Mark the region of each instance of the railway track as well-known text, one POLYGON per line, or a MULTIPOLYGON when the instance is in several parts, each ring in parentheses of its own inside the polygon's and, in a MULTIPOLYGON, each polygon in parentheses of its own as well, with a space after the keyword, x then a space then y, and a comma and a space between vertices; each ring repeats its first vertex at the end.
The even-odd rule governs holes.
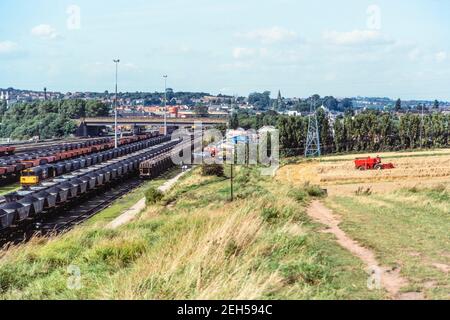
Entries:
POLYGON ((69 230, 102 210, 115 200, 139 186, 143 182, 137 177, 140 162, 156 157, 161 154, 169 153, 180 141, 170 141, 142 150, 130 154, 87 169, 75 171, 73 176, 67 176, 63 179, 55 179, 37 187, 36 191, 23 191, 32 196, 17 193, 11 194, 11 199, 1 206, 1 216, 2 230, 0 230, 0 247, 23 243, 35 236, 51 236, 69 230))
MULTIPOLYGON (((2 146, 15 146, 15 154, 19 155, 24 153, 38 151, 44 149, 62 145, 62 144, 66 144, 86 142, 96 140, 102 137, 94 137, 92 138, 78 138, 56 139, 51 140, 36 142, 29 142, 13 144, 2 144, 2 146)), ((109 136, 104 138, 110 138, 109 136)))
POLYGON ((135 151, 124 156, 84 169, 80 169, 68 175, 45 182, 26 191, 13 193, 5 197, 6 202, 0 206, 0 220, 2 228, 0 232, 0 246, 6 247, 21 243, 26 242, 34 236, 51 236, 62 233, 73 228, 107 207, 118 198, 140 186, 143 182, 138 178, 139 164, 153 158, 152 173, 151 177, 155 177, 166 171, 173 163, 168 161, 170 154, 180 144, 181 139, 173 141, 164 141, 168 137, 163 137, 156 141, 139 142, 142 149, 128 151, 135 151), (157 145, 151 146, 150 143, 160 141, 157 145))
MULTIPOLYGON (((19 152, 15 154, 6 156, 0 156, 0 186, 4 186, 18 181, 23 170, 36 168, 47 164, 51 167, 58 163, 66 162, 74 160, 79 160, 88 158, 96 153, 113 149, 114 143, 110 138, 90 138, 76 141, 76 143, 63 143, 46 148, 39 147, 40 151, 36 151, 28 153, 19 152)), ((120 147, 143 141, 144 138, 148 139, 154 137, 154 133, 136 136, 121 138, 119 141, 120 147)))
POLYGON ((112 185, 98 191, 94 194, 89 194, 81 198, 75 203, 57 208, 51 211, 44 217, 19 226, 7 233, 0 234, 0 246, 6 249, 11 246, 27 242, 34 237, 50 237, 62 234, 81 224, 103 210, 110 206, 113 202, 141 186, 144 183, 136 175, 115 185, 112 185))
POLYGON ((123 182, 119 185, 109 188, 108 192, 97 195, 83 203, 72 208, 70 210, 59 215, 50 221, 38 224, 39 231, 43 236, 50 235, 59 234, 71 229, 76 226, 84 222, 101 211, 108 207, 116 200, 136 189, 142 185, 144 182, 135 177, 125 182, 123 182))
POLYGON ((33 143, 21 145, 17 145, 16 148, 16 154, 24 154, 24 153, 36 151, 47 148, 57 146, 62 144, 66 144, 82 142, 86 142, 98 139, 98 137, 96 138, 81 138, 65 139, 49 141, 33 143))

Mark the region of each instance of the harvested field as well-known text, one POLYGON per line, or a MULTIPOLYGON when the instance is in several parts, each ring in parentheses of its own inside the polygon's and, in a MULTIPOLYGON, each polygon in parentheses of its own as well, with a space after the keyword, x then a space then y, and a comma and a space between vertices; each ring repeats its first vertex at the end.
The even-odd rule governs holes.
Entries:
POLYGON ((355 169, 353 161, 356 157, 370 156, 368 154, 325 157, 316 161, 303 162, 298 164, 288 165, 280 169, 277 178, 283 181, 287 181, 296 184, 301 184, 307 182, 318 184, 329 189, 331 193, 346 194, 355 192, 360 187, 369 188, 374 192, 387 192, 405 187, 426 186, 435 186, 439 184, 448 185, 450 182, 450 150, 446 149, 445 150, 411 153, 388 153, 380 154, 384 163, 393 162, 396 169, 379 171, 373 170, 363 171, 359 171, 355 169))
POLYGON ((328 190, 329 197, 321 202, 332 211, 318 205, 310 207, 309 214, 324 225, 324 230, 335 235, 337 242, 364 261, 368 262, 367 257, 357 253, 372 252, 382 272, 390 272, 398 276, 397 280, 402 279, 395 287, 385 285, 393 299, 450 299, 450 284, 448 275, 450 268, 449 252, 450 244, 449 232, 450 160, 449 150, 409 153, 392 153, 380 154, 384 163, 392 162, 396 169, 379 171, 360 171, 355 169, 353 160, 357 157, 377 156, 377 154, 367 154, 326 157, 313 161, 302 160, 298 163, 284 166, 278 171, 277 178, 281 184, 288 184, 294 187, 310 182, 328 190))

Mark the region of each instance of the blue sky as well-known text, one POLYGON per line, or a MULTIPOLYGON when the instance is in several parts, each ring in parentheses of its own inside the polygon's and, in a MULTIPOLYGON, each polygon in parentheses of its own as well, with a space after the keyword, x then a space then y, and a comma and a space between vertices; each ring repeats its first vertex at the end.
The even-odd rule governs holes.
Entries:
POLYGON ((161 75, 168 74, 168 85, 177 90, 246 95, 252 91, 271 90, 274 96, 280 88, 284 96, 304 97, 315 93, 340 97, 357 95, 450 100, 450 2, 446 0, 398 0, 394 1, 334 0, 303 1, 299 0, 194 0, 190 1, 172 0, 117 0, 113 1, 61 0, 0 0, 0 87, 15 87, 29 89, 41 89, 45 86, 54 91, 112 91, 114 87, 114 71, 113 58, 120 57, 120 91, 153 91, 162 90, 164 83, 161 75))

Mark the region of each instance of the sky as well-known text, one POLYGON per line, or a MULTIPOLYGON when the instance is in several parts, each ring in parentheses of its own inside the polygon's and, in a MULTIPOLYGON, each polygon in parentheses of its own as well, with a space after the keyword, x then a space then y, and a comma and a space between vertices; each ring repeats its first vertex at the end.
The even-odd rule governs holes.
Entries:
POLYGON ((113 59, 119 58, 119 91, 164 91, 163 75, 168 75, 168 86, 177 91, 201 91, 215 94, 246 95, 250 92, 270 90, 275 97, 279 89, 286 97, 305 97, 315 93, 337 97, 354 96, 373 96, 408 99, 430 99, 450 100, 450 0, 381 0, 377 1, 355 0, 190 0, 95 0, 0 0, 0 86, 37 90, 47 87, 49 91, 114 91, 115 69, 113 59))

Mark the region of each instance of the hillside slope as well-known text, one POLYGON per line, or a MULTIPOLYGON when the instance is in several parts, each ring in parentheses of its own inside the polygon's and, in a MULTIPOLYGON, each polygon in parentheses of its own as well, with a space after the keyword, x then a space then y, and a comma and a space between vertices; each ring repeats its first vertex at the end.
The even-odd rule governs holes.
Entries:
POLYGON ((240 168, 237 173, 235 186, 237 201, 229 203, 229 179, 220 177, 202 177, 198 169, 191 172, 158 204, 148 207, 137 220, 116 230, 108 230, 104 227, 114 216, 110 210, 103 219, 101 213, 95 220, 64 235, 51 240, 37 239, 25 245, 2 253, 0 260, 0 299, 255 299, 374 299, 387 297, 383 291, 369 291, 366 284, 368 278, 360 261, 335 243, 330 235, 319 232, 319 226, 311 222, 305 213, 307 205, 314 196, 320 196, 320 189, 311 186, 295 187, 261 176, 256 168, 240 168))

